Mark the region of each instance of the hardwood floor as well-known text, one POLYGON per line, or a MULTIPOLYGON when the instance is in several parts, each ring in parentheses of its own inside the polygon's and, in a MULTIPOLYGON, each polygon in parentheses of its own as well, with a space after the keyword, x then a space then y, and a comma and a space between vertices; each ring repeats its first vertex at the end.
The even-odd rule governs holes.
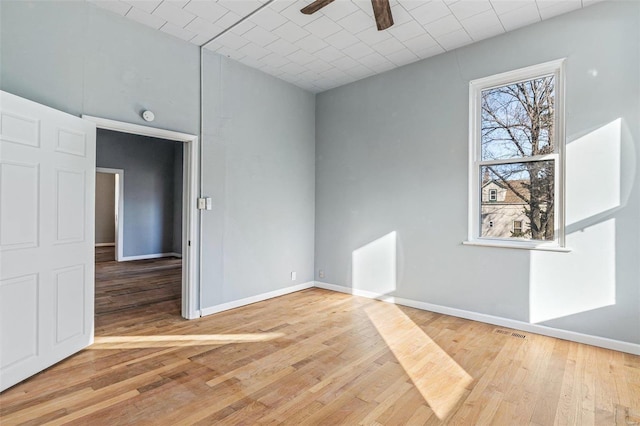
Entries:
POLYGON ((96 247, 96 263, 95 310, 98 322, 103 320, 102 315, 107 313, 128 310, 133 308, 156 307, 161 302, 173 302, 179 306, 181 297, 182 263, 181 259, 175 258, 165 258, 120 262, 115 262, 114 247, 96 247))
POLYGON ((27 424, 128 425, 228 424, 389 425, 449 424, 536 425, 628 425, 640 423, 640 357, 557 339, 497 328, 489 325, 319 289, 310 289, 192 321, 179 318, 179 305, 172 301, 98 315, 95 345, 0 394, 1 425, 27 424))
POLYGON ((115 246, 100 246, 95 248, 95 262, 98 263, 106 262, 115 261, 115 246))

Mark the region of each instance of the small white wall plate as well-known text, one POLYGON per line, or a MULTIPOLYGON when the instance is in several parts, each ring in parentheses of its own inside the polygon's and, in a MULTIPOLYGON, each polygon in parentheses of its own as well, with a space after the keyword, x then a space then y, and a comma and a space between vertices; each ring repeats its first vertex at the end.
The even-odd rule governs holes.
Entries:
POLYGON ((155 117, 154 113, 148 110, 146 110, 142 113, 142 117, 145 121, 149 122, 153 121, 155 117))

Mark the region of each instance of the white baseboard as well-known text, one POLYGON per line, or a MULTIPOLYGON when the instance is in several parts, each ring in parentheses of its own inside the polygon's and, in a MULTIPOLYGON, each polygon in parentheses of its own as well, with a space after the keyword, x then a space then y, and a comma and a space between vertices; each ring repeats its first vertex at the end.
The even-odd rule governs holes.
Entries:
POLYGON ((129 256, 125 256, 120 259, 120 261, 131 261, 138 260, 153 259, 167 257, 175 257, 182 258, 182 254, 176 253, 171 252, 169 253, 160 253, 141 255, 129 256))
POLYGON ((115 246, 115 242, 110 242, 112 243, 95 243, 95 247, 104 247, 115 246))
POLYGON ((637 344, 569 331, 521 321, 438 305, 407 299, 355 289, 348 287, 315 281, 314 286, 320 288, 355 295, 419 309, 477 321, 557 338, 633 354, 640 355, 640 344, 637 344))
POLYGON ((225 303, 202 309, 201 310, 201 316, 205 316, 232 309, 255 303, 287 294, 303 290, 314 287, 314 281, 308 282, 261 294, 225 303))

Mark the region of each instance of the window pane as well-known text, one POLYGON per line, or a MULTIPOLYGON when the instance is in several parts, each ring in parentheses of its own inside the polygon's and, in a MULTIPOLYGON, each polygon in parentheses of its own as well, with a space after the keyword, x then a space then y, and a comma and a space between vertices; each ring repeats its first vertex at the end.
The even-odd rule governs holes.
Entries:
POLYGON ((481 135, 482 155, 482 160, 494 160, 520 158, 548 154, 554 152, 553 134, 554 130, 554 111, 555 91, 554 76, 547 76, 482 91, 481 135))
POLYGON ((554 240, 554 160, 521 163, 504 164, 481 167, 481 210, 480 227, 481 237, 496 238, 513 238, 531 240, 554 240), (521 223, 520 230, 514 229, 517 222, 521 223))

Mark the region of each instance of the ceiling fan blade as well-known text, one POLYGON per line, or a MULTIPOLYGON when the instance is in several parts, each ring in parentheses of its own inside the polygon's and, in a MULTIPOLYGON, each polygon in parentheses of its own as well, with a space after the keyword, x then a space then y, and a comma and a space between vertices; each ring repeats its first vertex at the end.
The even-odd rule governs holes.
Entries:
POLYGON ((381 31, 386 29, 390 27, 394 24, 390 6, 389 0, 371 0, 378 30, 381 31))
POLYGON ((310 15, 314 13, 324 7, 333 2, 335 0, 317 0, 300 10, 304 14, 310 15))

